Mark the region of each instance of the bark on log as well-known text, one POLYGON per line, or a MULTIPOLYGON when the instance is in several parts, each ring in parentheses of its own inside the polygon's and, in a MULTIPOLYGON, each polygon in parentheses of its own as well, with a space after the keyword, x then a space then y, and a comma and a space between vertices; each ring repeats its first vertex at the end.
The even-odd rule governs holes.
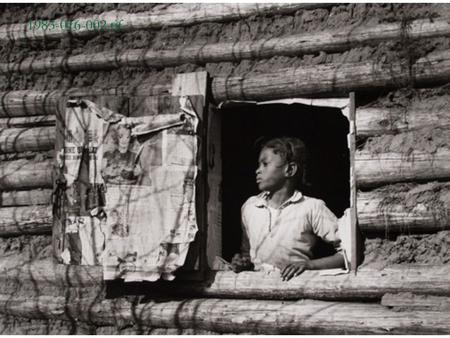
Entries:
POLYGON ((86 288, 91 287, 101 290, 104 284, 102 268, 98 266, 92 266, 70 265, 56 264, 51 258, 40 260, 31 260, 27 259, 20 261, 16 256, 0 257, 0 275, 1 285, 5 285, 11 282, 17 285, 18 281, 24 285, 29 284, 36 284, 41 286, 36 292, 40 293, 45 286, 53 287, 55 289, 64 289, 68 287, 86 288))
MULTIPOLYGON (((364 151, 357 151, 355 160, 357 184, 359 188, 371 187, 400 182, 423 180, 427 180, 446 179, 450 178, 450 151, 441 147, 435 154, 414 151, 407 155, 398 153, 385 153, 375 154, 364 151)), ((35 188, 48 188, 52 187, 52 160, 47 160, 39 162, 24 160, 18 160, 0 163, 0 189, 5 190, 29 190, 35 188)), ((368 210, 373 210, 380 201, 376 201, 368 210)))
POLYGON ((308 67, 304 66, 293 68, 279 69, 275 72, 252 74, 234 77, 216 77, 212 83, 212 96, 216 102, 228 100, 266 100, 306 96, 345 95, 352 91, 406 87, 412 83, 419 85, 436 85, 448 82, 450 78, 450 57, 447 51, 431 54, 418 60, 415 64, 409 67, 403 61, 386 63, 378 62, 367 62, 332 64, 326 64, 308 67))
POLYGON ((426 295, 419 295, 409 292, 401 292, 399 293, 388 293, 383 296, 381 302, 383 306, 391 307, 395 308, 399 310, 421 310, 444 311, 450 311, 450 298, 446 297, 426 295))
MULTIPOLYGON (((365 62, 336 64, 326 64, 309 67, 304 66, 295 68, 280 69, 275 72, 252 74, 236 77, 215 77, 212 82, 212 99, 217 102, 228 100, 253 100, 262 101, 286 98, 319 96, 330 95, 334 96, 345 95, 352 91, 382 89, 405 87, 412 83, 418 86, 436 85, 450 81, 450 58, 448 50, 437 53, 434 53, 418 60, 411 68, 400 62, 390 62, 386 64, 378 62, 365 62)), ((170 84, 155 83, 151 82, 129 87, 125 86, 102 89, 98 88, 79 89, 75 88, 59 93, 73 96, 94 95, 145 95, 159 95, 170 91, 170 84)), ((16 104, 16 116, 25 116, 20 104, 16 104)), ((8 110, 0 107, 0 116, 8 116, 8 110)), ((33 92, 38 97, 46 96, 50 92, 33 92)), ((45 114, 40 107, 37 115, 45 114)), ((14 96, 18 92, 11 92, 14 96)), ((35 109, 31 103, 31 109, 35 109)))
MULTIPOLYGON (((407 110, 383 108, 361 108, 357 110, 356 117, 356 121, 357 135, 365 137, 386 134, 390 134, 414 130, 436 126, 443 127, 450 127, 450 116, 446 110, 438 106, 434 106, 428 109, 417 109, 407 110)), ((0 128, 28 128, 40 126, 50 126, 55 124, 55 116, 34 116, 30 117, 0 118, 0 128)), ((4 139, 6 132, 10 140, 20 136, 25 138, 31 138, 27 143, 32 141, 30 134, 36 134, 35 148, 40 150, 51 147, 47 144, 54 141, 54 130, 50 129, 42 129, 44 134, 30 131, 24 135, 14 135, 19 134, 24 131, 19 129, 4 131, 0 135, 0 140, 4 139)), ((24 150, 33 150, 24 146, 24 150)))
POLYGON ((23 159, 30 160, 41 161, 44 159, 49 159, 54 158, 54 150, 52 149, 53 150, 35 152, 31 151, 27 151, 16 153, 0 153, 0 161, 8 161, 25 160, 23 159))
POLYGON ((58 101, 65 92, 59 91, 54 91, 40 92, 24 90, 19 91, 13 91, 0 93, 0 100, 2 103, 0 106, 0 117, 15 117, 41 115, 54 115, 57 113, 58 105, 58 101))
MULTIPOLYGON (((171 67, 189 63, 201 64, 219 62, 235 62, 247 59, 259 59, 270 58, 274 56, 298 56, 304 54, 313 54, 321 52, 342 52, 358 45, 373 44, 391 40, 400 40, 404 34, 404 28, 400 22, 366 27, 348 27, 338 31, 332 30, 251 41, 240 41, 198 45, 186 46, 177 49, 156 51, 145 49, 133 49, 122 52, 112 51, 98 53, 51 57, 38 60, 34 57, 26 58, 20 62, 6 63, 0 63, 0 73, 11 73, 15 72, 28 73, 33 72, 44 73, 50 70, 60 70, 64 72, 77 72, 91 70, 106 70, 124 67, 145 67, 160 68, 171 67)), ((450 23, 446 20, 437 20, 431 21, 428 19, 412 21, 408 27, 408 38, 413 40, 445 36, 450 35, 450 23)))
POLYGON ((450 229, 450 184, 445 184, 432 183, 428 184, 418 185, 405 191, 381 189, 365 192, 358 192, 357 204, 358 218, 360 228, 363 232, 380 233, 431 233, 447 229, 450 229), (429 193, 430 198, 425 199, 425 192, 429 193), (417 195, 413 192, 417 190, 417 195))
MULTIPOLYGON (((448 202, 438 206, 435 201, 445 201, 450 191, 450 185, 442 183, 433 183, 415 186, 405 191, 380 189, 358 193, 357 204, 359 228, 366 233, 432 233, 450 228, 450 208, 448 202), (434 198, 428 201, 423 199, 423 194, 426 190, 430 192, 434 198), (414 190, 421 194, 420 202, 414 202, 415 197, 414 190)), ((49 205, 51 201, 51 189, 40 189, 38 190, 2 192, 0 196, 0 207, 35 205, 49 205)), ((48 228, 38 223, 33 233, 48 233, 48 228)), ((0 236, 10 234, 0 230, 0 236)), ((28 233, 32 230, 27 228, 28 233)))
POLYGON ((31 128, 14 128, 0 129, 0 153, 8 153, 30 151, 43 151, 53 149, 55 145, 55 127, 35 127, 31 128))
POLYGON ((0 190, 26 190, 36 188, 51 188, 53 184, 52 181, 52 160, 46 160, 39 162, 22 159, 21 160, 2 162, 0 164, 0 190))
POLYGON ((185 299, 173 301, 154 301, 136 305, 123 299, 118 301, 104 300, 69 300, 64 297, 43 296, 31 299, 19 295, 12 297, 8 295, 0 295, 0 311, 13 315, 32 318, 66 319, 86 321, 98 325, 124 324, 167 328, 194 329, 231 333, 285 334, 382 334, 387 332, 393 334, 429 334, 448 333, 450 326, 447 312, 410 311, 396 312, 378 304, 330 302, 306 300, 302 301, 233 300, 215 299, 185 299))
POLYGON ((409 154, 391 152, 376 154, 362 150, 356 152, 355 160, 356 172, 356 177, 358 188, 365 188, 372 187, 399 182, 422 181, 429 180, 446 179, 450 178, 450 150, 444 148, 440 148, 434 153, 430 153, 419 151, 413 151, 409 154))
POLYGON ((424 109, 393 109, 377 107, 378 108, 359 108, 356 112, 356 121, 357 135, 366 137, 384 134, 389 134, 413 130, 430 127, 439 127, 443 128, 450 127, 450 115, 446 106, 442 107, 437 105, 424 109))
MULTIPOLYGON (((50 320, 32 320, 20 317, 8 316, 0 315, 0 326, 2 335, 34 335, 32 336, 41 335, 90 335, 95 334, 95 327, 91 326, 87 323, 76 323, 68 321, 50 320)), ((117 335, 117 328, 115 332, 117 335)))
POLYGON ((52 206, 46 205, 37 205, 35 206, 5 207, 0 207, 0 236, 12 236, 26 234, 34 234, 51 233, 52 225, 52 206))
MULTIPOLYGON (((246 298, 269 299, 295 299, 308 298, 328 300, 380 300, 385 293, 408 292, 441 296, 450 296, 450 265, 410 265, 394 265, 381 269, 359 268, 357 275, 347 274, 334 276, 320 275, 320 271, 307 271, 286 283, 281 280, 279 273, 247 272, 238 273, 221 271, 211 273, 204 282, 190 282, 176 281, 160 286, 146 287, 144 292, 150 295, 169 295, 189 297, 246 298)), ((0 284, 14 283, 31 284, 36 283, 42 287, 45 285, 57 287, 68 285, 72 287, 103 287, 102 267, 54 264, 51 260, 46 260, 18 263, 15 257, 0 258, 0 284)))
POLYGON ((47 205, 51 204, 51 199, 52 189, 37 189, 35 190, 13 191, 6 191, 0 192, 0 207, 22 206, 37 205, 47 205))
POLYGON ((0 128, 28 128, 35 127, 50 126, 54 126, 56 117, 54 116, 49 116, 44 115, 40 116, 21 117, 9 118, 0 118, 0 128))
MULTIPOLYGON (((263 101, 287 98, 332 95, 347 95, 350 91, 396 88, 407 86, 412 83, 418 86, 436 85, 450 81, 450 53, 445 50, 438 53, 434 53, 418 60, 411 68, 399 62, 391 62, 387 64, 376 62, 343 63, 338 65, 328 64, 306 67, 280 69, 275 72, 254 74, 236 77, 215 77, 212 82, 212 99, 217 102, 229 100, 252 100, 263 101)), ((130 87, 125 86, 105 89, 93 88, 82 89, 73 88, 64 92, 59 92, 60 96, 64 94, 73 96, 94 95, 144 95, 159 95, 170 91, 170 84, 156 83, 152 82, 130 87)), ((16 104, 17 116, 25 115, 20 104, 16 104)), ((33 92, 36 97, 41 99, 50 92, 33 92)), ((43 115, 41 106, 35 107, 31 104, 31 109, 40 110, 34 115, 43 115)), ((7 116, 8 110, 0 107, 0 116, 7 116)), ((8 95, 17 95, 15 91, 8 95)), ((24 95, 19 93, 19 97, 24 95)))
POLYGON ((263 3, 253 4, 249 3, 205 4, 173 4, 165 8, 155 8, 150 11, 129 14, 125 11, 111 11, 96 15, 78 18, 71 21, 80 23, 78 28, 67 29, 58 24, 62 21, 67 21, 67 17, 61 17, 53 20, 57 23, 55 29, 36 29, 30 30, 27 23, 0 25, 0 41, 28 41, 58 39, 71 36, 78 37, 85 37, 99 34, 102 30, 92 29, 92 23, 104 21, 108 24, 106 28, 110 31, 115 30, 121 32, 142 29, 153 29, 176 26, 187 26, 207 22, 224 22, 237 20, 256 15, 270 15, 290 13, 300 10, 329 7, 333 4, 303 4, 299 3, 287 4, 275 3, 277 4, 263 3), (111 23, 120 23, 120 26, 111 25, 111 23))
POLYGON ((112 88, 96 88, 92 87, 84 88, 71 88, 66 90, 48 91, 41 91, 25 90, 4 92, 0 92, 0 117, 8 117, 13 118, 31 116, 56 115, 59 108, 59 101, 64 97, 109 96, 122 96, 129 95, 144 96, 161 95, 168 94, 171 88, 171 84, 167 83, 166 84, 156 83, 151 78, 150 80, 140 83, 134 87, 121 86, 112 88))

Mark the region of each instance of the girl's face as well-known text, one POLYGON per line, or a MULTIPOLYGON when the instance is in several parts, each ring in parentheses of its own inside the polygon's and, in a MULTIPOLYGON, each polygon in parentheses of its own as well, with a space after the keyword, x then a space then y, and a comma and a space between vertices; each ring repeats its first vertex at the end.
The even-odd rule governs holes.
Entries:
POLYGON ((120 127, 117 132, 118 136, 118 148, 120 153, 125 153, 128 149, 130 142, 131 136, 131 132, 128 128, 124 127, 120 127))
POLYGON ((256 171, 256 181, 258 188, 262 191, 266 191, 273 192, 278 190, 283 187, 287 180, 286 171, 287 167, 287 163, 282 157, 277 154, 275 154, 271 148, 263 148, 260 154, 258 163, 259 163, 258 167, 256 171))

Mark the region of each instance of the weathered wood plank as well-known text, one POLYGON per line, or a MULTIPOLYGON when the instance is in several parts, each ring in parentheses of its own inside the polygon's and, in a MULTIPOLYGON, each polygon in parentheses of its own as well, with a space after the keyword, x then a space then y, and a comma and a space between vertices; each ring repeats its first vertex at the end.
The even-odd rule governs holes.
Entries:
POLYGON ((357 109, 356 120, 357 136, 372 136, 384 134, 390 134, 420 129, 422 128, 439 127, 443 128, 450 127, 450 107, 442 104, 430 102, 430 106, 426 108, 407 108, 403 109, 393 108, 394 109, 380 107, 368 108, 364 107, 357 109))
POLYGON ((417 310, 440 311, 444 311, 448 312, 450 309, 450 297, 435 296, 429 295, 420 295, 409 292, 401 292, 397 293, 388 293, 383 296, 381 302, 383 306, 391 307, 395 308, 399 310, 417 310))
POLYGON ((450 150, 445 148, 440 148, 434 153, 413 150, 410 154, 391 152, 387 152, 377 154, 369 151, 361 150, 356 152, 355 164, 356 168, 356 177, 358 184, 358 188, 365 188, 400 182, 405 182, 431 180, 446 179, 450 178, 450 150))
POLYGON ((136 305, 126 300, 68 299, 64 297, 43 296, 30 298, 19 295, 12 297, 8 295, 0 295, 0 311, 13 315, 32 318, 67 319, 86 321, 98 325, 111 325, 115 323, 159 327, 163 328, 196 329, 219 332, 234 333, 287 334, 381 334, 385 333, 398 334, 429 334, 448 333, 450 326, 447 312, 412 311, 396 312, 378 304, 342 302, 330 302, 306 300, 300 301, 235 300, 213 299, 186 299, 170 301, 152 301, 136 305))
POLYGON ((45 159, 50 159, 54 158, 54 150, 52 149, 53 150, 41 151, 26 151, 22 152, 6 153, 0 153, 0 161, 11 162, 9 161, 24 160, 30 160, 41 161, 45 159))
MULTIPOLYGON (((356 176, 358 187, 363 188, 378 186, 385 184, 422 180, 427 180, 446 179, 450 178, 450 151, 444 148, 440 148, 434 153, 427 153, 419 151, 413 151, 409 154, 397 153, 390 152, 377 154, 362 150, 356 152, 355 160, 356 176)), ((19 189, 26 190, 36 188, 51 187, 52 164, 52 160, 46 160, 39 162, 23 160, 17 160, 0 163, 0 189, 7 190, 15 190, 19 189)))
POLYGON ((53 184, 52 181, 52 166, 53 164, 51 160, 38 161, 21 159, 20 160, 0 162, 0 190, 27 190, 37 188, 51 188, 53 184))
POLYGON ((36 190, 12 191, 4 191, 0 192, 0 207, 20 206, 35 205, 46 205, 51 204, 51 199, 52 189, 34 189, 36 190))
POLYGON ((55 127, 34 127, 30 128, 12 128, 0 129, 0 153, 8 153, 30 151, 43 151, 53 149, 55 142, 55 127))
POLYGON ((48 118, 54 120, 59 108, 60 100, 66 97, 76 97, 111 96, 120 97, 125 95, 144 96, 167 95, 172 87, 170 83, 163 84, 152 82, 152 79, 147 80, 132 88, 120 86, 112 88, 96 88, 92 87, 82 88, 72 88, 65 90, 45 91, 23 90, 16 91, 0 92, 0 117, 4 122, 8 117, 12 120, 19 118, 44 118, 44 116, 53 116, 48 118))
MULTIPOLYGON (((450 265, 413 265, 390 265, 383 269, 373 269, 366 267, 359 268, 358 274, 328 275, 323 275, 318 271, 306 271, 301 275, 287 282, 282 281, 279 273, 275 272, 269 274, 264 272, 242 272, 238 274, 228 271, 211 272, 210 276, 203 282, 190 282, 176 281, 163 285, 148 287, 145 292, 155 295, 161 294, 196 297, 275 299, 296 299, 307 298, 329 300, 379 300, 385 293, 408 292, 441 296, 450 296, 450 265)), ((0 261, 0 281, 4 283, 20 281, 24 284, 31 283, 37 283, 42 286, 46 285, 53 286, 69 285, 73 287, 95 286, 100 288, 103 283, 102 272, 102 267, 56 265, 50 260, 45 260, 29 262, 24 260, 20 265, 14 257, 2 257, 0 261)))
POLYGON ((62 21, 67 21, 67 17, 61 17, 54 20, 56 24, 54 29, 38 29, 30 30, 27 23, 12 24, 0 26, 0 41, 27 41, 59 39, 70 36, 85 37, 98 34, 104 30, 95 29, 88 23, 105 21, 108 25, 107 30, 122 32, 141 29, 153 29, 176 26, 187 26, 207 22, 224 22, 238 20, 255 15, 271 15, 295 12, 302 9, 311 9, 331 6, 331 4, 295 3, 257 3, 232 3, 222 4, 205 3, 201 4, 173 4, 169 6, 157 7, 150 11, 135 13, 115 10, 95 15, 82 17, 70 21, 79 23, 79 26, 73 26, 72 30, 58 24, 62 21), (111 26, 111 23, 116 23, 116 26, 111 26))
MULTIPOLYGON (((251 41, 238 41, 186 46, 176 49, 155 51, 146 49, 134 49, 122 51, 110 51, 99 53, 49 57, 38 60, 34 57, 26 58, 20 62, 6 63, 0 63, 0 73, 11 73, 15 72, 26 73, 34 72, 44 73, 50 70, 59 70, 65 72, 74 72, 116 69, 122 67, 144 67, 159 68, 172 67, 188 63, 194 63, 201 64, 217 62, 236 62, 247 59, 262 59, 280 55, 289 56, 298 56, 304 54, 313 54, 321 52, 341 52, 360 45, 372 45, 391 40, 401 40, 405 29, 400 22, 361 27, 350 26, 339 30, 329 30, 251 41)), ((450 35, 450 23, 446 20, 438 19, 433 21, 427 19, 423 20, 415 20, 408 25, 408 40, 423 39, 450 35)))
POLYGON ((18 91, 0 92, 0 117, 16 117, 42 115, 56 115, 58 108, 58 101, 64 93, 61 91, 53 91, 39 92, 27 90, 22 90, 18 91))
MULTIPOLYGON (((373 190, 365 192, 359 191, 357 199, 358 220, 360 229, 366 233, 432 233, 450 228, 450 201, 443 203, 448 199, 450 188, 449 183, 432 183, 428 184, 416 185, 403 191, 380 189, 373 190), (428 191, 434 197, 428 201, 424 199, 424 193, 428 191), (416 197, 415 191, 422 196, 416 204, 410 199, 416 197), (435 201, 443 201, 439 208, 435 201)), ((36 205, 40 204, 47 205, 51 203, 51 189, 39 189, 37 190, 1 192, 0 203, 1 207, 36 205)), ((38 224, 32 232, 37 233, 48 233, 48 228, 44 225, 38 224)), ((10 234, 5 223, 5 229, 0 230, 0 235, 10 234)), ((15 235, 21 230, 12 225, 15 235)), ((31 231, 31 225, 25 229, 25 233, 31 231)), ((24 209, 26 214, 30 213, 24 209)))
POLYGON ((34 127, 51 126, 55 125, 55 115, 50 116, 43 115, 41 116, 18 117, 12 118, 0 118, 0 128, 29 128, 34 127))
MULTIPOLYGON (((404 65, 401 61, 384 64, 380 62, 365 62, 334 64, 328 64, 280 69, 275 72, 259 73, 236 77, 228 76, 222 77, 216 76, 212 82, 212 99, 216 102, 228 100, 254 100, 261 101, 286 98, 330 95, 334 96, 345 95, 352 91, 397 88, 407 86, 413 82, 418 86, 436 85, 450 81, 450 55, 447 50, 430 54, 420 59, 410 68, 404 65)), ((171 87, 169 84, 157 83, 148 83, 133 87, 122 86, 115 88, 89 88, 81 89, 73 88, 64 92, 59 92, 59 95, 131 95, 158 95, 169 92, 171 87)), ((25 116, 20 104, 15 104, 16 116, 25 116)), ((11 116, 10 109, 0 108, 0 116, 11 116)), ((35 96, 45 97, 49 92, 35 92, 35 96)), ((45 114, 40 107, 38 115, 45 114)), ((7 95, 24 95, 16 92, 7 95)))
POLYGON ((10 236, 26 234, 34 234, 51 233, 52 223, 52 207, 48 205, 36 205, 34 206, 6 207, 0 207, 0 236, 10 236))
POLYGON ((358 219, 361 230, 367 233, 432 233, 446 229, 450 229, 450 184, 446 183, 434 183, 415 185, 402 191, 392 186, 392 189, 385 188, 364 192, 358 192, 358 219))
POLYGON ((420 59, 409 69, 401 60, 387 63, 379 62, 367 62, 327 64, 312 66, 301 66, 293 68, 279 69, 275 72, 248 74, 243 76, 214 78, 212 85, 212 95, 216 102, 228 100, 266 100, 296 97, 331 95, 346 95, 352 91, 407 87, 413 82, 418 86, 431 85, 436 85, 448 82, 450 78, 450 57, 447 51, 430 54, 420 59))

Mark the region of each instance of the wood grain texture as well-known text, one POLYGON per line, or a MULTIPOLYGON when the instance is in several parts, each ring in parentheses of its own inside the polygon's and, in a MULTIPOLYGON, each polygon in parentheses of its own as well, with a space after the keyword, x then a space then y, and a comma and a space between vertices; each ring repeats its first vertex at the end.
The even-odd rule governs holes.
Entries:
POLYGON ((52 189, 35 189, 33 190, 7 191, 0 192, 0 206, 3 207, 18 206, 41 205, 47 205, 51 204, 51 199, 52 189))
POLYGON ((442 106, 437 101, 434 105, 431 101, 429 108, 404 108, 406 109, 375 107, 370 108, 362 107, 357 109, 356 118, 356 127, 358 136, 374 136, 384 134, 392 134, 400 132, 410 131, 424 128, 435 127, 446 128, 450 127, 450 114, 447 106, 442 106))
POLYGON ((165 328, 196 329, 219 332, 234 333, 287 334, 386 334, 430 334, 447 333, 450 328, 447 312, 415 311, 396 312, 378 304, 316 301, 312 300, 294 301, 240 300, 212 299, 185 299, 169 301, 151 301, 135 304, 124 299, 116 300, 104 300, 88 298, 72 299, 60 296, 42 296, 32 297, 0 295, 0 311, 12 315, 31 318, 54 319, 69 319, 100 325, 138 325, 165 328))
POLYGON ((134 13, 116 10, 106 12, 96 15, 80 17, 75 20, 80 24, 72 29, 66 29, 58 24, 62 20, 68 20, 64 17, 56 18, 57 25, 52 29, 29 29, 28 23, 10 24, 0 26, 0 41, 32 41, 45 39, 49 40, 60 39, 71 36, 84 37, 100 34, 101 30, 95 30, 90 27, 88 22, 105 20, 108 25, 108 31, 124 32, 141 29, 156 29, 164 27, 187 26, 207 22, 224 22, 237 20, 256 15, 270 15, 290 13, 300 10, 329 7, 333 4, 294 3, 290 4, 274 3, 260 3, 256 4, 248 3, 206 4, 195 4, 175 4, 158 6, 149 11, 134 13), (115 22, 120 22, 120 27, 114 28, 109 25, 115 22))
POLYGON ((414 150, 408 154, 392 152, 378 153, 373 153, 368 151, 362 150, 356 152, 355 165, 357 183, 359 188, 365 188, 372 187, 399 182, 408 182, 445 179, 450 178, 450 150, 445 148, 440 148, 434 153, 414 150))
POLYGON ((8 161, 0 162, 0 190, 27 190, 37 188, 51 188, 53 184, 52 181, 52 173, 53 161, 48 159, 41 161, 21 159, 13 161, 8 161))
POLYGON ((33 206, 7 207, 0 207, 0 236, 10 236, 28 234, 50 234, 52 226, 52 207, 48 205, 37 205, 33 206))
POLYGON ((442 183, 436 184, 432 187, 428 187, 424 184, 415 186, 414 189, 418 190, 422 197, 414 198, 408 201, 408 191, 386 191, 377 189, 370 191, 358 193, 358 217, 360 228, 367 233, 433 233, 443 230, 450 229, 450 203, 449 205, 450 189, 449 184, 442 183), (424 193, 428 194, 432 199, 425 200, 424 193))
MULTIPOLYGON (((411 265, 392 265, 382 269, 373 269, 366 267, 359 268, 357 275, 351 274, 346 274, 334 276, 328 275, 323 275, 318 271, 306 271, 301 275, 287 282, 281 280, 279 273, 251 272, 242 272, 238 274, 228 271, 211 272, 207 279, 203 282, 189 282, 177 281, 161 286, 149 286, 144 293, 156 295, 175 295, 183 297, 205 297, 251 299, 296 299, 307 298, 327 300, 380 300, 385 293, 410 292, 440 296, 450 296, 450 267, 446 265, 411 265)), ((58 287, 62 285, 70 285, 74 287, 94 286, 99 287, 103 286, 102 268, 91 266, 72 266, 56 264, 49 259, 37 261, 23 261, 20 265, 15 257, 2 257, 0 261, 0 281, 4 284, 21 280, 24 284, 37 283, 43 287, 46 285, 58 287)))
POLYGON ((53 149, 55 144, 55 126, 51 127, 42 127, 20 128, 10 128, 0 129, 0 153, 8 153, 30 151, 43 151, 53 149))
MULTIPOLYGON (((122 67, 166 68, 189 63, 196 64, 202 64, 220 62, 238 62, 242 60, 251 60, 270 58, 274 56, 297 56, 305 54, 317 54, 321 52, 333 53, 340 52, 362 45, 375 45, 385 41, 401 40, 405 29, 400 22, 395 22, 362 27, 356 26, 345 27, 338 30, 325 30, 258 40, 225 42, 197 45, 193 44, 176 49, 165 50, 133 49, 122 51, 109 51, 98 53, 48 57, 36 60, 35 57, 25 58, 19 62, 9 63, 0 63, 0 73, 28 73, 32 72, 43 73, 53 70, 58 70, 64 72, 74 72, 116 69, 122 67)), ((446 20, 440 19, 432 20, 426 19, 412 21, 408 27, 408 39, 426 39, 450 35, 450 23, 446 20)))

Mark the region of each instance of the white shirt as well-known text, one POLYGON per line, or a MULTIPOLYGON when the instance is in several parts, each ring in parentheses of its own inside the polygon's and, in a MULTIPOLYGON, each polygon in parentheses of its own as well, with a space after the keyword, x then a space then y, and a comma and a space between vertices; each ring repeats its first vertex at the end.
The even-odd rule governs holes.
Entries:
POLYGON ((295 191, 293 195, 278 208, 269 207, 267 203, 269 193, 265 192, 249 198, 244 204, 241 211, 244 234, 243 247, 244 252, 249 251, 252 262, 257 266, 265 263, 275 266, 281 269, 290 263, 307 259, 314 259, 312 249, 320 236, 325 242, 333 244, 337 252, 342 251, 338 231, 338 221, 336 217, 326 206, 322 200, 304 196, 299 191, 295 191), (248 238, 249 247, 245 244, 248 238))

